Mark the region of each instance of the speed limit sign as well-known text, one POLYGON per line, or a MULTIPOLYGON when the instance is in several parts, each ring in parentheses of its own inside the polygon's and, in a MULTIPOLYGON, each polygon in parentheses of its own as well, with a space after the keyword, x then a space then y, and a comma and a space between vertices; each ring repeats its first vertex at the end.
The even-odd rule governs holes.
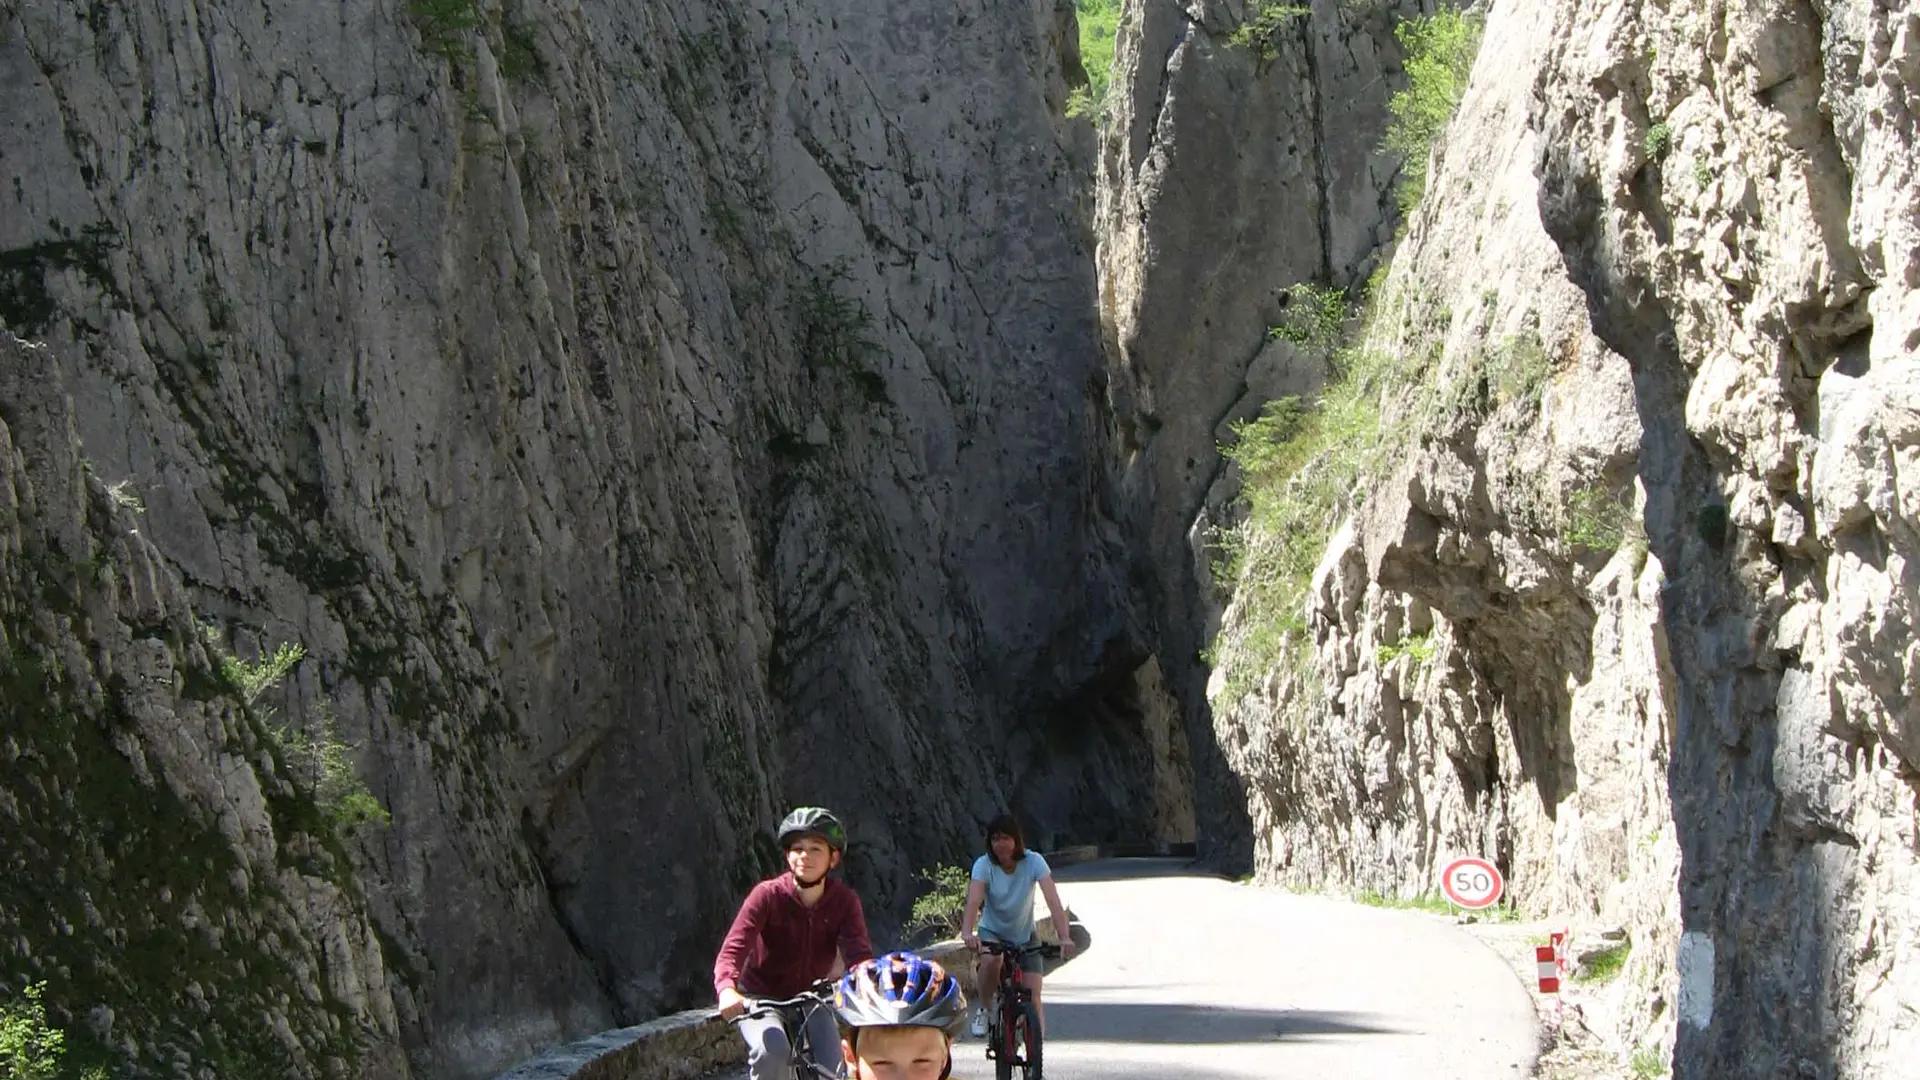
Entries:
POLYGON ((1478 858, 1461 858, 1447 865, 1441 875, 1442 890, 1454 904, 1467 909, 1479 909, 1491 906, 1500 899, 1504 886, 1501 874, 1490 862, 1478 858))

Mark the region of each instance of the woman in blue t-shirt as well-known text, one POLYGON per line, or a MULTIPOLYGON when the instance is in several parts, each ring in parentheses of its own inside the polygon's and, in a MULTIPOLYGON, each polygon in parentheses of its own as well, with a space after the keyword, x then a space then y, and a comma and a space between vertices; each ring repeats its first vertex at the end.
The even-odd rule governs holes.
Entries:
MULTIPOLYGON (((979 951, 982 936, 1011 946, 1037 943, 1031 894, 1037 885, 1046 900, 1064 959, 1072 955, 1073 947, 1066 916, 1047 862, 1039 853, 1026 850, 1018 821, 1010 814, 1002 814, 987 824, 987 851, 973 864, 962 925, 962 936, 968 948, 979 951)), ((1003 956, 983 953, 978 962, 978 995, 969 1025, 972 1036, 979 1037, 986 1033, 986 1012, 999 981, 1003 956)), ((1019 959, 1043 1030, 1045 1023, 1041 995, 1043 958, 1032 952, 1019 959)))

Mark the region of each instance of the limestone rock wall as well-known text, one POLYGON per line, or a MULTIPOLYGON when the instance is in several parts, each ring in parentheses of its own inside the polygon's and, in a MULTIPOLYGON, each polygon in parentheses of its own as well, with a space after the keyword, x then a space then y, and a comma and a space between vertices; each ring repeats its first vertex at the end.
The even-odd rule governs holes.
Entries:
MULTIPOLYGON (((1016 802, 1058 841, 1191 836, 1190 786, 1171 739, 1100 441, 1107 425, 1085 192, 1066 119, 1071 8, 1020 0, 926 6, 772 0, 194 4, 6 0, 0 11, 0 315, 70 396, 77 437, 98 476, 138 496, 145 550, 180 577, 192 610, 247 653, 297 641, 308 653, 272 705, 300 724, 331 716, 391 821, 345 852, 383 942, 393 1022, 379 1030, 424 1077, 479 1076, 567 1038, 705 999, 712 949, 739 895, 774 863, 767 831, 789 804, 823 802, 843 812, 857 841, 847 867, 883 927, 909 896, 911 871, 968 849, 986 815, 1016 802)), ((63 1017, 92 1007, 48 980, 63 1017)))
POLYGON ((1660 607, 1664 571, 1631 521, 1644 445, 1630 364, 1592 332, 1585 301, 1539 217, 1538 138, 1529 126, 1532 77, 1552 43, 1523 3, 1489 11, 1475 76, 1433 165, 1428 192, 1374 297, 1362 348, 1399 359, 1400 382, 1385 388, 1380 435, 1393 446, 1347 524, 1335 533, 1312 580, 1305 666, 1241 675, 1248 639, 1272 615, 1239 596, 1227 610, 1211 689, 1220 738, 1250 787, 1258 872, 1291 883, 1410 896, 1436 892, 1444 863, 1465 854, 1490 858, 1507 875, 1510 901, 1533 915, 1563 917, 1593 944, 1596 930, 1625 930, 1633 951, 1606 1015, 1591 1020, 1625 1046, 1661 1046, 1672 1007, 1676 849, 1665 770, 1672 743, 1672 675, 1660 607))
POLYGON ((1907 3, 1560 4, 1553 13, 1556 44, 1537 84, 1544 217, 1590 301, 1598 333, 1631 360, 1642 419, 1646 534, 1668 572, 1661 600, 1674 671, 1675 735, 1670 776, 1681 853, 1678 1075, 1895 1076, 1909 1070, 1916 1049, 1913 882, 1916 864, 1913 716, 1916 506, 1909 488, 1920 431, 1914 387, 1920 332, 1920 193, 1914 172, 1916 87, 1920 87, 1920 7, 1907 3))
POLYGON ((51 352, 0 332, 0 835, 0 934, 8 999, 28 983, 45 983, 49 1001, 88 1003, 75 1020, 72 1061, 196 1076, 194 1063, 213 1062, 295 1078, 404 1075, 389 969, 349 856, 307 789, 295 784, 297 768, 224 673, 166 559, 138 527, 137 502, 125 488, 110 488, 84 454, 51 352))
POLYGON ((1222 747, 1247 785, 1261 872, 1297 882, 1421 893, 1452 854, 1487 853, 1503 865, 1523 909, 1625 932, 1633 951, 1599 1021, 1620 1052, 1671 1053, 1676 1076, 1899 1076, 1914 1052, 1911 941, 1915 798, 1909 741, 1913 510, 1902 482, 1912 454, 1919 190, 1911 174, 1917 10, 1902 3, 1507 3, 1491 4, 1480 61, 1370 327, 1368 345, 1410 357, 1381 414, 1406 451, 1365 490, 1314 574, 1305 665, 1240 670, 1264 615, 1236 598, 1217 644, 1212 696, 1222 747))
POLYGON ((1194 756, 1202 840, 1213 855, 1229 865, 1247 858, 1247 828, 1240 785, 1224 766, 1211 729, 1200 656, 1219 614, 1208 570, 1209 529, 1222 520, 1221 497, 1208 498, 1223 469, 1215 441, 1223 419, 1245 416, 1279 393, 1317 385, 1320 372, 1263 346, 1291 287, 1307 281, 1344 287, 1365 280, 1394 229, 1397 161, 1376 151, 1387 122, 1386 101, 1404 81, 1392 28, 1397 17, 1434 9, 1432 2, 1321 3, 1253 47, 1228 41, 1259 7, 1230 0, 1128 0, 1118 33, 1111 111, 1102 129, 1098 212, 1101 328, 1109 343, 1110 389, 1124 505, 1133 508, 1156 618, 1155 638, 1167 681, 1179 701, 1194 756))

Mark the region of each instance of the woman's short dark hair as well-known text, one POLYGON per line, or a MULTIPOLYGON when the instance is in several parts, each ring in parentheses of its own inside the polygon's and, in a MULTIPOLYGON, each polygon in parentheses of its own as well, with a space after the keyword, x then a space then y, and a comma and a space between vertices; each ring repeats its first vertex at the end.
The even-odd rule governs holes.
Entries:
POLYGON ((1022 829, 1014 815, 1007 813, 995 817, 986 826, 986 850, 991 855, 993 837, 997 835, 1009 836, 1014 840, 1015 846, 1012 860, 1017 862, 1024 858, 1026 850, 1022 829))

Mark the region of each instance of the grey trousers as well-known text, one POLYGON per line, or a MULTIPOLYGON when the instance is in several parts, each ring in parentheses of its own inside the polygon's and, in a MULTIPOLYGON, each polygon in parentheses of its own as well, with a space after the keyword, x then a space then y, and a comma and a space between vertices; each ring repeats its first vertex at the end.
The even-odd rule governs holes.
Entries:
MULTIPOLYGON (((740 1019, 737 1023, 748 1046, 748 1074, 751 1080, 790 1080, 793 1048, 779 1015, 740 1019)), ((805 1038, 812 1052, 812 1059, 826 1069, 829 1076, 842 1077, 846 1075, 837 1022, 831 1007, 820 1007, 812 1010, 805 1023, 805 1038)))

